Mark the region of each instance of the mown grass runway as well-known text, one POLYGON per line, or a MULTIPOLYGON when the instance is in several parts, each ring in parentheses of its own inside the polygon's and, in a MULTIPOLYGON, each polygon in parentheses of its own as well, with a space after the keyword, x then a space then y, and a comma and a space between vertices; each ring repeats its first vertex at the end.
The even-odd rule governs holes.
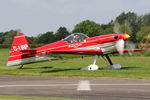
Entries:
POLYGON ((0 96, 0 100, 82 100, 84 99, 79 99, 65 98, 61 98, 47 97, 24 97, 20 96, 22 97, 16 96, 0 96))
POLYGON ((125 56, 127 57, 115 56, 111 56, 113 63, 117 64, 121 64, 123 68, 120 70, 102 70, 102 68, 108 65, 109 65, 109 63, 104 61, 105 60, 100 57, 97 59, 97 65, 98 65, 100 69, 95 71, 83 71, 79 69, 88 65, 92 64, 93 60, 93 56, 89 56, 84 58, 85 59, 79 58, 67 59, 63 61, 62 60, 58 60, 47 62, 43 62, 31 64, 24 65, 23 69, 16 69, 20 66, 8 67, 6 67, 6 65, 9 53, 9 49, 0 49, 0 75, 20 75, 25 76, 23 75, 34 76, 71 76, 90 77, 116 77, 131 78, 146 79, 150 79, 150 57, 140 56, 135 56, 131 57, 125 56))

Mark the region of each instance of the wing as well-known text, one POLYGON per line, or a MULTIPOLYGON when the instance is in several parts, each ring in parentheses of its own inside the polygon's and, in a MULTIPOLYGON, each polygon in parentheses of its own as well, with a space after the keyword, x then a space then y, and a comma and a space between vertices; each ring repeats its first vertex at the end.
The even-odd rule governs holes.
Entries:
POLYGON ((143 49, 124 49, 124 52, 130 52, 128 51, 138 52, 143 51, 143 49))
MULTIPOLYGON (((142 49, 124 49, 123 51, 124 53, 131 52, 140 52, 144 50, 142 49)), ((119 53, 117 50, 116 52, 112 52, 112 54, 119 53)))

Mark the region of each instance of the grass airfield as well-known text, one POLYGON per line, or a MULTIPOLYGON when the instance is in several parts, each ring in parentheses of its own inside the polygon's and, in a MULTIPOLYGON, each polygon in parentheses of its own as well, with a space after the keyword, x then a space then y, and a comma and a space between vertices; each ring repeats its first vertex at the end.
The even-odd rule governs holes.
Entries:
POLYGON ((146 79, 150 79, 150 57, 142 56, 127 56, 123 57, 119 56, 112 56, 110 57, 112 60, 114 64, 120 64, 122 65, 122 69, 120 70, 103 70, 102 68, 109 65, 109 63, 105 61, 102 57, 98 57, 97 59, 97 63, 95 63, 99 66, 99 70, 93 71, 86 71, 80 70, 81 68, 89 65, 92 64, 94 56, 87 56, 83 59, 80 57, 71 58, 71 57, 62 61, 63 60, 57 60, 53 61, 36 63, 24 65, 23 69, 18 69, 19 66, 7 67, 6 68, 7 61, 9 54, 9 49, 0 49, 0 75, 4 75, 31 76, 55 76, 74 77, 110 77, 127 78, 146 79))
POLYGON ((56 97, 52 98, 54 97, 49 98, 51 97, 24 97, 20 96, 22 97, 18 96, 0 96, 0 100, 84 100, 82 99, 78 99, 64 98, 54 98, 56 97))
MULTIPOLYGON (((23 69, 18 69, 19 66, 8 67, 6 66, 8 57, 9 55, 9 49, 0 49, 0 75, 7 75, 26 76, 50 76, 69 77, 109 77, 126 78, 145 79, 150 79, 150 57, 142 56, 127 56, 123 57, 119 56, 112 56, 110 57, 112 60, 114 64, 120 64, 122 65, 122 69, 120 70, 103 70, 102 68, 110 64, 101 58, 103 57, 98 57, 97 59, 97 63, 95 63, 99 66, 99 70, 93 71, 86 71, 80 70, 81 68, 89 65, 92 64, 94 56, 87 56, 83 59, 80 57, 75 56, 73 59, 71 56, 66 56, 67 59, 63 60, 58 60, 47 62, 43 62, 30 64, 24 65, 23 69)), ((65 98, 41 97, 32 97, 12 96, 0 96, 0 100, 82 100, 80 99, 65 98)))

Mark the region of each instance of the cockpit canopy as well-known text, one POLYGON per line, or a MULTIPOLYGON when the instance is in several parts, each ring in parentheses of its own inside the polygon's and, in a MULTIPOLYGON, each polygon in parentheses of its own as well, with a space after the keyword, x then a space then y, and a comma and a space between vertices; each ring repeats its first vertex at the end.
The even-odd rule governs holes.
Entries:
POLYGON ((70 35, 65 38, 64 41, 67 41, 67 43, 74 43, 83 41, 85 38, 89 38, 89 37, 82 33, 74 33, 70 35))

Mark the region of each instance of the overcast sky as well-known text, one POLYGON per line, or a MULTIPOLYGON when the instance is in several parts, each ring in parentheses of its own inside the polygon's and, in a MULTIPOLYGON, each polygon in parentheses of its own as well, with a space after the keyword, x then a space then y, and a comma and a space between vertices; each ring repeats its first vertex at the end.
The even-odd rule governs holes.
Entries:
POLYGON ((21 32, 29 36, 35 36, 41 33, 46 33, 44 32, 51 31, 56 32, 57 30, 60 26, 65 26, 71 32, 75 25, 82 21, 87 19, 92 20, 99 24, 108 23, 117 16, 121 14, 119 13, 131 11, 136 13, 139 15, 145 14, 146 13, 150 13, 150 0, 0 0, 0 32, 4 32, 8 31, 12 29, 21 29, 21 32))

